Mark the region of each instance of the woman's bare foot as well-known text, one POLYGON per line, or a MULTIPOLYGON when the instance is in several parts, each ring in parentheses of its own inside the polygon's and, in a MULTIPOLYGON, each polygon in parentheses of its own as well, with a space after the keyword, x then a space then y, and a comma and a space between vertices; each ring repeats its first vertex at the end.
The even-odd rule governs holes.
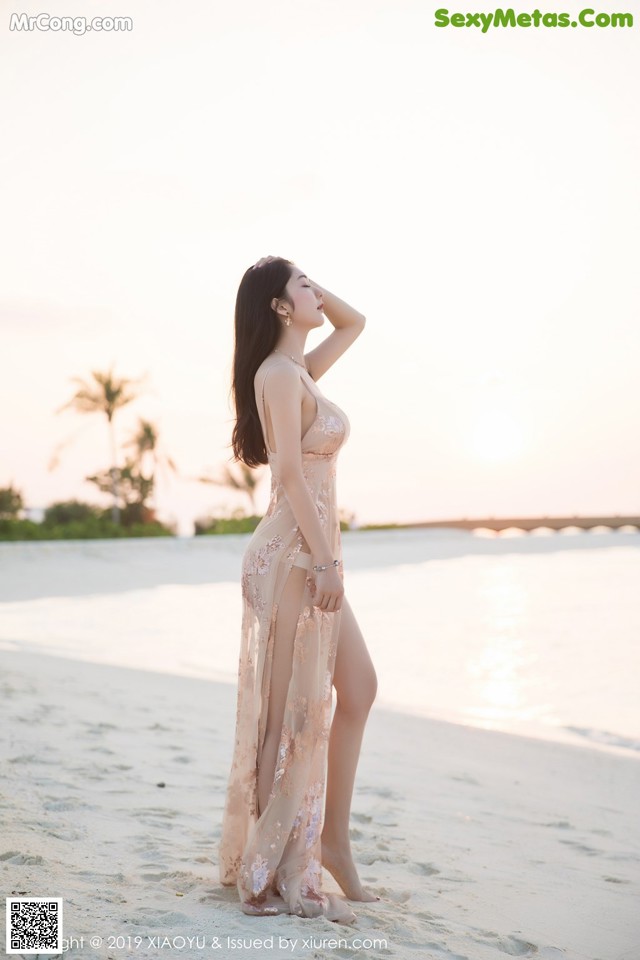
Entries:
POLYGON ((322 866, 328 870, 342 889, 347 899, 355 901, 368 902, 380 900, 380 897, 372 893, 362 886, 350 853, 341 853, 322 840, 321 844, 322 854, 322 866))
MULTIPOLYGON (((263 917, 282 914, 290 912, 289 907, 280 896, 268 895, 261 903, 241 902, 242 910, 246 915, 263 917)), ((354 924, 358 917, 343 899, 334 894, 325 894, 326 908, 325 915, 329 920, 348 925, 354 924)), ((318 908, 317 916, 321 916, 322 910, 318 908)), ((309 911, 309 916, 313 915, 313 911, 309 911)), ((301 912, 297 915, 306 915, 301 912)))
POLYGON ((280 896, 269 893, 261 903, 242 902, 242 911, 246 914, 252 916, 262 916, 277 915, 288 912, 288 907, 280 896))

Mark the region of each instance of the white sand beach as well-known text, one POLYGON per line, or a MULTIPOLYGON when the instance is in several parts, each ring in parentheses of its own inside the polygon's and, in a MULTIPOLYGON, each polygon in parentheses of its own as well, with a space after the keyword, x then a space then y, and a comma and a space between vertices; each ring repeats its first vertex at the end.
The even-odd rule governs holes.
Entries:
MULTIPOLYGON (((0 873, 4 895, 64 897, 64 936, 85 939, 66 956, 111 958, 188 956, 261 957, 388 957, 433 960, 495 960, 507 956, 561 960, 637 960, 640 956, 640 819, 640 762, 636 757, 396 713, 374 704, 365 734, 352 807, 352 847, 362 880, 383 898, 378 903, 352 904, 359 918, 353 927, 287 916, 251 919, 241 912, 236 891, 218 883, 217 844, 235 720, 235 687, 231 684, 56 655, 17 644, 3 630, 0 657, 2 757, 0 873)), ((30 555, 31 575, 22 595, 63 595, 74 571, 65 566, 65 549, 49 544, 38 560, 37 546, 2 545, 4 584, 17 584, 21 563, 11 566, 11 552, 30 555)), ((102 589, 125 590, 123 565, 114 566, 113 582, 105 582, 102 564, 102 589)), ((331 875, 324 873, 326 889, 340 892, 331 875)), ((97 580, 86 561, 87 584, 97 580)), ((128 587, 137 585, 130 566, 128 587)))

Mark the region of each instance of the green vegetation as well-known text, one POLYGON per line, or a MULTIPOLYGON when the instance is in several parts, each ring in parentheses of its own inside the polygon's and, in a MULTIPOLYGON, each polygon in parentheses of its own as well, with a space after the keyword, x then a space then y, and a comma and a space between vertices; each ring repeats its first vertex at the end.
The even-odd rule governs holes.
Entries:
POLYGON ((250 515, 252 516, 212 517, 195 521, 195 536, 229 534, 249 533, 254 531, 261 519, 259 515, 250 515))
MULTIPOLYGON (((118 445, 116 441, 115 420, 117 412, 137 399, 138 393, 134 386, 145 378, 131 379, 116 377, 112 371, 93 370, 87 381, 76 376, 70 379, 77 384, 73 397, 56 411, 56 414, 68 409, 81 414, 97 414, 105 418, 108 429, 110 466, 83 478, 104 494, 111 494, 112 506, 107 508, 75 500, 54 503, 47 507, 40 522, 24 516, 27 510, 22 492, 12 486, 0 489, 0 540, 37 540, 92 539, 178 535, 174 524, 162 524, 156 517, 155 502, 156 481, 159 474, 168 471, 179 472, 172 458, 162 450, 156 425, 140 417, 136 429, 123 445, 129 449, 123 466, 118 465, 118 445)), ((250 511, 248 515, 240 508, 225 516, 210 516, 195 521, 195 536, 246 533, 253 532, 262 518, 256 512, 256 493, 265 469, 253 469, 238 460, 236 470, 224 463, 219 476, 205 475, 183 478, 205 484, 220 486, 247 496, 250 511)), ((57 445, 49 464, 50 471, 58 467, 60 450, 68 444, 66 440, 57 445)), ((340 530, 350 530, 354 516, 340 513, 340 530)))
MULTIPOLYGON (((232 517, 213 517, 197 520, 195 524, 195 536, 207 535, 234 534, 253 532, 262 518, 258 515, 244 516, 237 512, 232 517)), ((340 530, 348 530, 349 526, 345 521, 340 520, 340 530)))
MULTIPOLYGON (((109 433, 111 467, 84 478, 95 485, 101 493, 111 494, 113 502, 109 509, 75 500, 54 503, 45 510, 42 522, 36 522, 21 515, 25 512, 24 496, 12 486, 0 490, 0 540, 35 540, 92 539, 157 536, 175 536, 175 529, 158 521, 152 505, 158 470, 178 471, 171 457, 161 451, 157 428, 149 421, 139 418, 136 430, 123 446, 130 448, 122 467, 116 465, 117 453, 114 419, 116 412, 136 399, 138 395, 132 386, 139 381, 115 377, 113 372, 93 371, 89 382, 77 377, 71 379, 79 384, 72 398, 55 412, 59 413, 68 408, 83 414, 100 414, 106 417, 109 433)), ((59 451, 64 443, 56 449, 49 466, 50 471, 59 464, 59 451)))
MULTIPOLYGON (((117 454, 114 420, 117 411, 138 398, 133 385, 142 381, 115 377, 112 370, 108 372, 92 371, 93 380, 88 382, 76 377, 71 379, 80 385, 70 400, 55 412, 60 412, 69 408, 83 414, 100 414, 106 416, 109 432, 112 467, 84 479, 96 485, 100 491, 112 494, 111 521, 117 526, 122 512, 136 515, 138 524, 146 524, 148 511, 147 502, 153 495, 157 468, 168 468, 177 472, 175 464, 169 456, 160 452, 157 427, 140 417, 136 431, 125 444, 133 449, 122 468, 116 466, 117 454)), ((51 468, 58 464, 57 453, 51 468)))
POLYGON ((358 530, 374 530, 397 529, 405 529, 412 528, 413 525, 409 524, 389 523, 384 524, 378 524, 362 525, 358 527, 358 530))
POLYGON ((48 507, 41 522, 19 518, 15 509, 10 511, 1 508, 7 504, 7 490, 0 490, 0 540, 37 540, 92 539, 157 536, 172 536, 176 532, 150 517, 142 520, 135 504, 121 512, 120 523, 113 523, 109 509, 102 509, 93 505, 74 500, 56 503, 48 507))

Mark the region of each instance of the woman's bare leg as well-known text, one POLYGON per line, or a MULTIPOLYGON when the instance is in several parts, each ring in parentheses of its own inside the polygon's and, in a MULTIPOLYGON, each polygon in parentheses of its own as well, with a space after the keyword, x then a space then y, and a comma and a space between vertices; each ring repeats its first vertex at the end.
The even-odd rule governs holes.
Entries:
POLYGON ((292 671, 294 642, 297 624, 300 613, 307 572, 304 568, 293 565, 281 593, 275 625, 273 655, 269 701, 265 735, 258 774, 258 792, 259 812, 264 811, 273 786, 276 762, 286 704, 286 699, 292 671))
POLYGON ((324 824, 322 834, 322 863, 340 885, 349 900, 369 901, 379 899, 362 887, 351 854, 349 834, 349 818, 356 771, 364 729, 369 711, 377 692, 377 677, 362 634, 345 595, 343 595, 340 627, 334 674, 334 683, 337 699, 329 740, 327 788, 324 824))

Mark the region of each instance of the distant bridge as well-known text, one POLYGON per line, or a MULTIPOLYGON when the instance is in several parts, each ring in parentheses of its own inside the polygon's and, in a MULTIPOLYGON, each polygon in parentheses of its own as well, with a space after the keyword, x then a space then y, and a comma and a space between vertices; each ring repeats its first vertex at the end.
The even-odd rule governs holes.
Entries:
POLYGON ((626 526, 632 526, 640 529, 640 516, 614 516, 586 517, 575 516, 569 517, 562 517, 496 518, 492 517, 475 519, 444 520, 416 523, 411 525, 422 528, 445 527, 471 530, 479 528, 484 528, 497 531, 513 528, 529 531, 544 527, 552 529, 557 531, 569 527, 578 527, 586 530, 601 526, 616 529, 626 526))

